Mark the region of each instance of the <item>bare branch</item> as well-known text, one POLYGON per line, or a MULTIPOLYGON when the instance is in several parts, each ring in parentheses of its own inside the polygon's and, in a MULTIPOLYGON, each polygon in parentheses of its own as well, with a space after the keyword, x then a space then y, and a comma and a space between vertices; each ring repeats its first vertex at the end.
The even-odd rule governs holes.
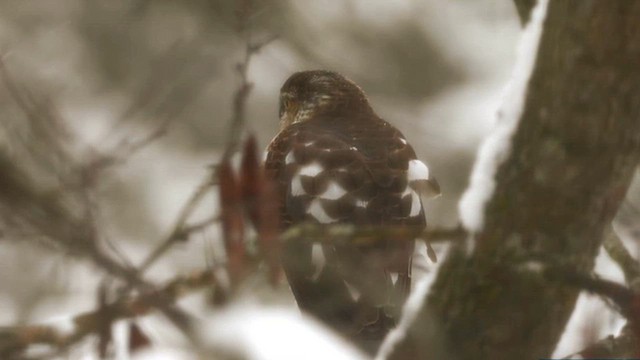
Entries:
MULTIPOLYGON (((277 37, 271 37, 259 42, 253 42, 251 38, 250 19, 252 15, 252 4, 250 0, 240 2, 237 11, 237 32, 246 38, 244 60, 236 65, 240 80, 240 84, 234 95, 232 102, 232 115, 229 132, 229 141, 222 158, 229 159, 239 147, 243 130, 246 122, 246 103, 252 86, 248 78, 248 70, 252 57, 256 54, 265 46, 277 37)), ((213 218, 200 225, 186 226, 187 220, 215 182, 216 174, 208 174, 189 199, 180 212, 172 230, 160 244, 140 265, 139 269, 142 273, 147 269, 173 246, 177 242, 186 238, 190 232, 199 230, 216 221, 213 218)))
POLYGON ((209 225, 208 222, 195 227, 194 226, 188 227, 186 223, 192 214, 211 188, 213 184, 213 176, 209 173, 204 178, 184 205, 180 211, 172 229, 164 240, 150 254, 142 263, 138 268, 141 273, 146 270, 172 247, 176 243, 185 239, 191 231, 197 231, 201 228, 209 225))
POLYGON ((536 0, 513 0, 522 26, 526 25, 529 21, 531 14, 531 12, 534 7, 536 3, 536 0))
POLYGON ((563 359, 574 359, 578 358, 587 359, 592 359, 637 358, 639 354, 637 348, 638 342, 638 335, 633 332, 629 326, 625 326, 618 337, 610 336, 601 340, 576 353, 566 357, 563 359))
POLYGON ((632 323, 640 321, 640 309, 635 308, 637 299, 640 299, 640 295, 635 293, 632 289, 612 281, 603 279, 594 274, 587 274, 582 272, 570 265, 563 265, 560 264, 548 266, 544 271, 544 275, 551 281, 559 282, 595 294, 611 301, 614 306, 632 323))
POLYGON ((238 1, 238 7, 236 11, 237 19, 237 32, 245 40, 244 59, 236 64, 236 69, 240 82, 238 87, 234 94, 232 102, 233 106, 233 110, 230 124, 228 142, 223 157, 229 159, 238 149, 241 142, 242 133, 245 127, 246 121, 246 103, 253 86, 248 77, 248 71, 253 57, 264 47, 277 38, 277 36, 271 36, 261 41, 256 41, 252 40, 251 18, 253 14, 253 1, 249 0, 238 1))
POLYGON ((429 357, 426 337, 435 323, 442 332, 447 350, 460 359, 503 359, 548 357, 554 349, 573 310, 580 289, 561 282, 551 282, 534 271, 514 271, 513 258, 536 253, 544 258, 561 259, 583 273, 589 273, 603 240, 604 231, 614 218, 630 184, 640 157, 640 75, 635 66, 640 55, 640 22, 640 3, 621 0, 550 0, 545 20, 537 54, 523 54, 529 62, 534 55, 535 64, 530 79, 516 73, 528 88, 522 99, 522 112, 513 114, 513 134, 506 139, 506 150, 494 153, 497 158, 483 158, 491 164, 498 164, 486 178, 495 182, 488 201, 481 209, 484 219, 474 237, 475 248, 454 247, 439 271, 430 293, 407 337, 397 346, 417 350, 413 358, 429 357))
POLYGON ((633 288, 640 286, 640 264, 637 260, 633 258, 624 245, 611 225, 607 230, 607 231, 603 245, 605 249, 612 259, 617 263, 624 273, 626 282, 633 288))
POLYGON ((461 241, 467 238, 467 232, 460 226, 452 228, 421 229, 420 227, 381 225, 383 226, 371 225, 361 225, 345 224, 327 225, 312 223, 301 223, 287 229, 280 237, 281 242, 293 241, 300 239, 304 239, 308 241, 328 243, 338 245, 349 244, 359 246, 370 246, 389 239, 400 239, 417 238, 429 243, 452 241, 461 241))
POLYGON ((212 270, 208 269, 186 276, 177 278, 157 290, 146 291, 132 298, 121 299, 113 303, 105 304, 96 310, 77 315, 72 318, 73 330, 65 331, 54 325, 31 325, 0 328, 0 353, 3 357, 20 352, 31 346, 38 344, 51 345, 56 351, 76 343, 91 334, 99 334, 103 329, 105 322, 105 314, 108 314, 107 324, 120 319, 131 318, 147 314, 155 308, 163 306, 164 301, 172 303, 179 298, 189 293, 199 289, 215 287, 216 281, 212 270))
MULTIPOLYGON (((142 290, 152 288, 152 285, 143 280, 135 270, 122 265, 103 252, 99 245, 99 236, 94 224, 73 214, 59 197, 53 197, 35 185, 32 179, 16 164, 6 157, 0 151, 0 171, 3 175, 0 179, 0 214, 5 221, 10 221, 33 231, 55 248, 62 250, 66 253, 92 262, 107 273, 123 281, 131 288, 136 288, 142 290)), ((156 301, 165 315, 188 336, 190 332, 188 316, 177 309, 171 307, 165 299, 160 298, 156 301)))
POLYGON ((126 138, 122 139, 114 148, 114 150, 105 154, 96 156, 88 162, 80 166, 78 171, 83 175, 82 182, 79 186, 91 186, 103 171, 111 166, 123 164, 138 152, 163 136, 167 133, 170 125, 173 121, 170 119, 166 119, 160 124, 144 136, 138 139, 133 140, 126 138))

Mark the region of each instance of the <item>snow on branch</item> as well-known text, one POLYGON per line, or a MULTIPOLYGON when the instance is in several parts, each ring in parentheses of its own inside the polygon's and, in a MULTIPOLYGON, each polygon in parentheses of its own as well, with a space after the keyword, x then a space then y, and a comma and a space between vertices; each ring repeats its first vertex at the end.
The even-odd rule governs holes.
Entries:
POLYGON ((488 201, 492 196, 496 186, 495 177, 498 168, 508 157, 511 147, 511 139, 517 127, 524 108, 527 91, 527 86, 533 70, 542 29, 547 10, 548 0, 540 0, 533 12, 531 20, 524 31, 520 42, 517 61, 510 81, 505 90, 502 103, 494 130, 484 141, 480 147, 471 177, 470 185, 465 192, 459 204, 459 210, 462 222, 466 229, 472 232, 478 232, 482 229, 484 222, 484 210, 488 201))

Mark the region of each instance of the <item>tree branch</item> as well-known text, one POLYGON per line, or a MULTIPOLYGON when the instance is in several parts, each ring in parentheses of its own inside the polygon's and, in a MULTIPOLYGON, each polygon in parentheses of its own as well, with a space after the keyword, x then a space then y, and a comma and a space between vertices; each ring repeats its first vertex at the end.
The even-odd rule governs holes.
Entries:
POLYGON ((323 242, 338 245, 343 245, 350 244, 358 246, 369 246, 389 239, 398 238, 402 239, 407 238, 417 238, 429 243, 464 240, 468 234, 461 226, 450 228, 422 229, 418 227, 414 228, 406 226, 394 226, 386 225, 382 226, 370 225, 359 225, 345 224, 327 225, 312 223, 302 223, 289 228, 279 237, 282 242, 292 241, 300 239, 304 239, 308 241, 323 242))
POLYGON ((121 299, 113 303, 105 305, 96 310, 76 315, 71 320, 74 327, 70 330, 64 330, 58 325, 31 325, 0 328, 0 354, 3 358, 22 351, 26 348, 38 344, 50 345, 55 351, 76 343, 88 335, 99 333, 104 326, 105 321, 109 324, 117 320, 145 315, 162 304, 165 300, 172 303, 179 298, 193 291, 205 288, 210 288, 216 285, 214 270, 207 269, 184 277, 178 277, 159 289, 145 292, 132 298, 121 299))
POLYGON ((522 26, 527 24, 530 20, 531 12, 536 4, 536 0, 513 0, 522 26))
POLYGON ((564 358, 565 359, 574 359, 578 358, 587 359, 596 359, 633 358, 638 356, 637 348, 638 342, 638 336, 631 330, 629 326, 625 326, 618 337, 610 336, 595 343, 578 352, 564 358))
POLYGON ((623 272, 627 283, 632 288, 637 291, 640 291, 640 264, 637 260, 633 258, 624 245, 611 225, 607 230, 607 231, 603 245, 609 255, 619 266, 623 272))
MULTIPOLYGON (((123 281, 128 287, 143 290, 152 289, 152 285, 143 279, 135 269, 122 264, 108 254, 101 246, 100 232, 92 218, 92 208, 87 194, 88 188, 85 183, 79 189, 79 194, 67 190, 72 190, 66 186, 72 184, 69 179, 80 174, 82 167, 72 166, 71 177, 65 172, 64 177, 57 168, 49 169, 60 181, 60 188, 53 191, 42 185, 40 180, 29 171, 28 166, 0 150, 0 218, 18 229, 27 230, 35 235, 30 239, 39 238, 47 245, 79 258, 90 261, 96 266, 108 274, 123 281), (80 214, 72 205, 75 199, 86 205, 85 214, 80 214)), ((46 143, 41 145, 44 150, 54 151, 59 160, 67 166, 78 164, 67 148, 64 128, 64 123, 53 109, 53 104, 46 102, 45 106, 37 106, 28 91, 20 88, 10 75, 0 60, 0 77, 10 92, 14 100, 29 120, 31 126, 46 143)), ((189 337, 190 333, 189 316, 173 306, 162 297, 158 297, 155 303, 162 312, 180 329, 189 337)), ((148 141, 133 144, 137 148, 129 148, 130 154, 150 141, 151 136, 148 141)), ((42 158, 46 164, 48 158, 42 158)))
POLYGON ((208 221, 198 226, 187 226, 187 221, 192 214, 211 188, 214 182, 213 175, 208 173, 182 207, 172 229, 169 233, 141 264, 138 268, 141 273, 147 270, 151 265, 165 254, 174 244, 187 238, 190 233, 194 231, 198 231, 202 226, 206 226, 210 224, 208 221))
MULTIPOLYGON (((606 227, 610 224, 624 198, 639 159, 640 151, 640 76, 636 64, 640 56, 640 3, 623 0, 551 0, 533 74, 529 82, 522 115, 510 143, 510 149, 497 169, 495 177, 495 190, 485 208, 483 229, 475 236, 475 249, 468 255, 462 247, 456 247, 440 270, 429 297, 407 337, 397 346, 415 349, 414 358, 429 358, 429 349, 423 346, 427 341, 423 336, 434 323, 445 334, 445 347, 460 359, 507 359, 548 357, 555 347, 574 308, 579 289, 548 281, 536 271, 515 271, 513 260, 529 254, 566 262, 584 273, 591 270, 606 227)), ((397 352, 391 359, 403 359, 397 352)))
POLYGON ((228 159, 237 151, 241 143, 242 137, 242 131, 244 130, 246 121, 246 103, 253 86, 248 77, 248 71, 253 57, 265 46, 277 38, 276 36, 271 36, 261 41, 254 41, 253 38, 251 18, 253 14, 253 0, 240 0, 236 11, 237 23, 237 32, 245 41, 244 58, 236 64, 236 69, 240 82, 240 84, 234 93, 233 100, 233 110, 230 124, 228 142, 223 157, 228 159))

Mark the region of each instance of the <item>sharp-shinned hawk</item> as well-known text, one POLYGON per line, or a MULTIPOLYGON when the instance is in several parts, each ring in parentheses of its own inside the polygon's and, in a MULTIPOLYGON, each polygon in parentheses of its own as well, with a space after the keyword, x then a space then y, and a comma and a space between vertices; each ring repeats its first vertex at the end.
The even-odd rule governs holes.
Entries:
MULTIPOLYGON (((302 222, 313 222, 323 224, 350 224, 368 226, 405 226, 420 230, 427 226, 421 196, 439 194, 439 188, 425 164, 416 158, 416 154, 400 131, 376 115, 360 87, 340 74, 328 71, 305 71, 293 74, 283 85, 280 95, 280 132, 269 145, 266 166, 267 172, 277 183, 282 225, 286 228, 302 222)), ((341 245, 301 241, 285 244, 282 255, 283 266, 298 306, 372 353, 390 329, 396 324, 411 283, 411 260, 414 249, 414 238, 382 240, 371 246, 341 245)))

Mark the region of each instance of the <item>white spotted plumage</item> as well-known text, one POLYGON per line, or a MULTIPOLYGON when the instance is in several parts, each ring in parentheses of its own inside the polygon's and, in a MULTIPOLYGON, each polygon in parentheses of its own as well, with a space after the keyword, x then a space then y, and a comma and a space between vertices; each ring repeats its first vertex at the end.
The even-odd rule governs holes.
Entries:
POLYGON ((415 159, 409 161, 407 176, 408 181, 429 180, 429 170, 427 166, 420 160, 415 159))
POLYGON ((319 199, 315 199, 311 201, 311 202, 306 212, 319 222, 323 224, 333 223, 338 220, 328 215, 324 209, 319 199))
POLYGON ((409 215, 410 217, 414 217, 420 214, 422 207, 420 199, 420 197, 415 191, 411 190, 411 207, 409 215))
POLYGON ((334 181, 330 181, 328 185, 326 190, 321 194, 319 196, 320 198, 328 200, 335 200, 339 199, 347 193, 341 186, 334 181))
POLYGON ((302 185, 301 178, 298 174, 292 178, 290 191, 292 196, 297 196, 306 195, 306 193, 302 185))
MULTIPOLYGON (((296 73, 282 86, 280 103, 281 132, 271 145, 266 167, 277 183, 282 222, 285 228, 309 221, 324 224, 347 224, 357 226, 404 226, 421 229, 426 225, 421 201, 433 180, 426 164, 416 159, 416 154, 400 131, 376 115, 359 86, 337 74, 325 70, 296 73)), ((335 330, 357 335, 366 334, 367 340, 382 339, 398 318, 399 312, 411 286, 411 258, 414 248, 411 234, 390 238, 380 238, 381 245, 361 251, 360 244, 345 242, 334 243, 329 239, 314 243, 305 238, 284 245, 282 249, 283 267, 300 308, 333 326, 335 330)))
POLYGON ((319 162, 313 162, 313 163, 303 166, 302 166, 298 172, 298 175, 305 176, 309 176, 313 177, 317 175, 323 171, 324 170, 322 166, 319 162))
POLYGON ((291 164, 295 162, 295 156, 293 151, 291 151, 286 155, 285 160, 285 164, 287 165, 291 164))
POLYGON ((311 281, 316 281, 320 276, 323 270, 326 263, 326 260, 323 249, 321 244, 316 243, 312 245, 311 261, 315 268, 314 273, 311 277, 311 281))

